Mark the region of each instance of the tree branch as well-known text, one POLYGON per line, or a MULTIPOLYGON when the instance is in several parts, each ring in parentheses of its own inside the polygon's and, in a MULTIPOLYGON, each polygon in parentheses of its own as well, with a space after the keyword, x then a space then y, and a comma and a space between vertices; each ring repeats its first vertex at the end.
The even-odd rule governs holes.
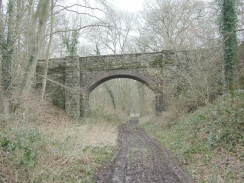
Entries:
POLYGON ((68 9, 71 8, 75 6, 87 9, 96 10, 97 10, 104 13, 105 14, 107 13, 101 9, 97 8, 90 7, 88 6, 84 6, 80 4, 75 4, 68 6, 56 5, 56 7, 60 7, 63 8, 58 11, 54 13, 54 15, 59 13, 64 10, 74 12, 78 14, 83 14, 76 11, 68 9))
MULTIPOLYGON (((61 30, 54 31, 52 34, 63 33, 64 32, 79 31, 83 29, 85 29, 91 27, 101 27, 99 26, 106 27, 112 27, 110 26, 99 24, 93 24, 91 25, 83 26, 76 29, 61 30)), ((46 34, 46 36, 50 36, 50 34, 46 34)))

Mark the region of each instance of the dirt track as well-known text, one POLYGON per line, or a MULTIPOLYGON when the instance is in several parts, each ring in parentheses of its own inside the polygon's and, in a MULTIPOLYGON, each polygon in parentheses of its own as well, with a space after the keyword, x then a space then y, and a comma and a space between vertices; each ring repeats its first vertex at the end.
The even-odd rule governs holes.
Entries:
POLYGON ((124 126, 120 132, 119 137, 119 146, 118 153, 114 161, 109 164, 102 166, 99 170, 96 177, 96 182, 99 183, 189 183, 193 182, 187 173, 183 172, 180 168, 175 162, 170 154, 166 150, 161 148, 156 141, 152 139, 141 129, 137 127, 138 123, 138 119, 132 119, 124 126))

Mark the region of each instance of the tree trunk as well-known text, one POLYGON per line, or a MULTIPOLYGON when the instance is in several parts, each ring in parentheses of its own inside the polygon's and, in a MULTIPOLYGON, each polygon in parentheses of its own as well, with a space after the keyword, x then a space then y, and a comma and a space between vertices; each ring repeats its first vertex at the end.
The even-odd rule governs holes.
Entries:
MULTIPOLYGON (((7 33, 7 37, 5 40, 4 37, 3 24, 2 20, 2 16, 0 17, 1 21, 0 24, 1 30, 0 34, 1 48, 1 86, 2 94, 1 98, 2 106, 2 110, 1 112, 6 115, 10 112, 9 106, 10 106, 11 91, 12 79, 12 58, 14 46, 14 32, 13 34, 14 26, 14 0, 9 0, 8 5, 8 9, 7 13, 8 13, 7 17, 8 15, 7 29, 8 27, 7 33)), ((2 2, 0 2, 0 7, 2 10, 2 2)))
POLYGON ((237 37, 236 32, 237 24, 238 18, 237 20, 236 5, 236 1, 234 0, 227 0, 225 1, 220 1, 221 15, 221 17, 220 28, 224 43, 224 53, 223 68, 224 82, 226 89, 230 94, 232 98, 234 98, 235 82, 235 71, 237 60, 237 48, 238 46, 237 41, 237 37))
POLYGON ((37 6, 36 12, 33 14, 31 22, 31 28, 30 35, 34 35, 30 38, 30 44, 31 50, 29 54, 29 58, 25 74, 22 82, 21 89, 21 96, 23 96, 27 95, 31 87, 33 79, 35 74, 38 56, 39 56, 39 49, 44 38, 44 34, 45 28, 49 13, 50 7, 50 0, 40 0, 37 6), (38 21, 38 29, 37 31, 32 27, 36 27, 37 19, 38 21))
POLYGON ((104 83, 104 85, 107 91, 108 92, 111 99, 111 102, 113 106, 113 109, 116 110, 116 107, 115 96, 112 90, 108 85, 107 83, 104 83))
POLYGON ((45 94, 46 85, 47 79, 48 67, 48 63, 50 56, 51 45, 52 43, 53 33, 54 19, 53 12, 54 4, 53 0, 51 0, 52 5, 51 6, 51 16, 50 18, 51 20, 50 35, 48 46, 46 54, 45 62, 44 71, 44 75, 42 83, 42 91, 41 98, 43 101, 45 94))

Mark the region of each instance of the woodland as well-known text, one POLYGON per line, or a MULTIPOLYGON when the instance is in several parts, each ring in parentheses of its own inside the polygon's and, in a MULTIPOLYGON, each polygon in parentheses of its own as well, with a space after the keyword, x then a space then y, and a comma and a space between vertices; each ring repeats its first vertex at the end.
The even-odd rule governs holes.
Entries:
POLYGON ((93 182, 94 173, 106 158, 111 157, 116 147, 117 140, 120 127, 132 117, 139 117, 140 125, 151 137, 156 139, 165 147, 171 151, 181 165, 193 178, 197 182, 244 182, 244 39, 244 2, 240 0, 144 0, 143 10, 134 12, 122 10, 114 5, 116 0, 0 0, 0 182, 93 182), (64 111, 54 106, 47 98, 46 87, 48 83, 48 62, 50 58, 62 58, 68 56, 81 56, 158 52, 165 50, 198 50, 207 48, 212 52, 205 61, 190 68, 185 74, 185 79, 188 84, 188 88, 178 92, 176 96, 171 93, 178 88, 175 83, 164 85, 163 75, 154 75, 162 80, 161 86, 167 105, 167 110, 160 116, 155 117, 155 93, 143 84, 135 80, 120 78, 107 81, 98 86, 89 96, 90 112, 89 118, 73 119, 66 115, 64 111), (42 86, 40 90, 35 90, 37 61, 41 59, 46 61, 42 77, 42 86), (213 56, 216 52, 220 54, 220 59, 213 56))

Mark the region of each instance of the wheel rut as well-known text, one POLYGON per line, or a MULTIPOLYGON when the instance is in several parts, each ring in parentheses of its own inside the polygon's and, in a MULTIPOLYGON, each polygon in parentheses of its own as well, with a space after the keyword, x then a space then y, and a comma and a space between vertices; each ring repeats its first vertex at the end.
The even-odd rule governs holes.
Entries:
POLYGON ((133 118, 124 125, 119 134, 118 143, 118 148, 117 155, 113 161, 104 165, 100 167, 96 175, 96 182, 99 183, 192 183, 194 182, 189 175, 185 172, 179 167, 170 153, 165 149, 160 146, 156 140, 150 138, 145 132, 145 131, 137 126, 139 121, 137 118, 133 118))

